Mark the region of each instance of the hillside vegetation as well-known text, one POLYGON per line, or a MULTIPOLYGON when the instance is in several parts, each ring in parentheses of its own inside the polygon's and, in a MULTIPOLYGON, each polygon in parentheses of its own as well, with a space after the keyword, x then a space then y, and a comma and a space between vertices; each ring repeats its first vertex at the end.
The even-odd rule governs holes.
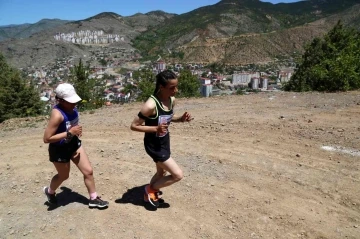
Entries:
POLYGON ((300 91, 340 91, 355 90, 360 88, 360 31, 344 27, 339 21, 338 24, 322 38, 316 38, 307 46, 301 62, 297 70, 290 80, 285 86, 285 90, 300 91))
MULTIPOLYGON (((206 39, 228 38, 234 36, 261 34, 268 33, 276 31, 277 36, 283 34, 282 30, 294 28, 320 19, 324 19, 332 15, 341 13, 354 5, 358 2, 353 0, 345 1, 336 0, 328 1, 302 1, 294 3, 282 4, 274 4, 262 2, 258 0, 223 0, 216 4, 210 6, 206 6, 174 17, 160 26, 153 28, 135 38, 133 46, 141 51, 145 54, 167 54, 167 47, 174 50, 178 47, 184 50, 184 45, 198 38, 198 45, 206 39)), ((302 39, 300 34, 300 39, 296 40, 293 44, 302 46, 307 39, 302 39)), ((244 44, 251 47, 253 45, 259 48, 258 52, 262 52, 261 44, 257 45, 253 44, 244 44)), ((290 45, 286 43, 284 44, 278 44, 279 48, 290 45)), ((265 51, 265 55, 273 57, 274 55, 265 51)), ((185 60, 189 54, 185 49, 185 60)), ((293 31, 294 39, 298 35, 293 31)), ((206 55, 198 51, 197 55, 206 55)), ((267 38, 267 35, 263 35, 262 38, 267 38)), ((266 40, 271 42, 271 38, 266 40)), ((218 56, 218 58, 228 60, 218 56)), ((242 50, 236 50, 235 53, 242 50)))

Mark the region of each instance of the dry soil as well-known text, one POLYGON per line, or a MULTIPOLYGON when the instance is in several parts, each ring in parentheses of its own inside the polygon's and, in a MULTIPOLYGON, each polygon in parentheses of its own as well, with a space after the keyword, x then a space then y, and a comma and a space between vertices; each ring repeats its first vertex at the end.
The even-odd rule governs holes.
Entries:
POLYGON ((154 163, 146 154, 143 147, 143 134, 129 130, 130 123, 141 107, 140 103, 110 106, 91 112, 82 112, 80 121, 83 126, 83 144, 93 166, 98 193, 111 204, 107 210, 89 209, 87 205, 88 196, 80 171, 72 164, 70 178, 57 190, 59 207, 49 207, 42 191, 56 171, 48 160, 47 145, 42 142, 43 131, 48 121, 45 117, 9 120, 0 124, 0 238, 221 238, 360 238, 360 127, 359 123, 360 103, 360 92, 326 94, 320 93, 295 93, 273 92, 248 95, 177 100, 176 113, 189 112, 195 117, 193 122, 170 125, 172 155, 184 171, 185 176, 183 180, 163 190, 163 197, 168 204, 154 211, 142 203, 142 186, 146 184, 155 171, 154 163))

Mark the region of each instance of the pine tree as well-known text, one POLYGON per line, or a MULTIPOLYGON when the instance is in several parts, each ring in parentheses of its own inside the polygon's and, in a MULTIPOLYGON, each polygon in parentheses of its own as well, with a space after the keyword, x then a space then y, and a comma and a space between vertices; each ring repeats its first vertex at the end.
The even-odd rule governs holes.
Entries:
POLYGON ((11 67, 6 63, 4 56, 0 54, 0 123, 10 118, 21 117, 36 116, 42 114, 44 111, 44 105, 41 101, 38 93, 31 84, 28 86, 22 78, 20 73, 18 70, 11 67))
POLYGON ((313 90, 318 91, 343 91, 359 89, 360 87, 360 33, 356 30, 344 27, 339 21, 332 30, 331 30, 322 38, 316 38, 305 48, 305 52, 302 58, 302 62, 297 70, 289 82, 285 84, 284 89, 290 91, 309 91, 313 90))
POLYGON ((192 74, 190 70, 182 70, 181 72, 180 70, 179 83, 178 87, 179 91, 178 96, 181 97, 196 97, 200 96, 200 83, 196 76, 192 74))
POLYGON ((86 110, 99 108, 103 106, 105 101, 103 96, 105 85, 103 80, 98 80, 93 78, 91 79, 89 78, 90 70, 90 66, 84 66, 81 59, 80 59, 78 64, 74 66, 74 67, 70 69, 72 76, 70 81, 74 86, 78 95, 82 98, 82 101, 78 103, 78 110, 86 110))
POLYGON ((140 70, 134 73, 134 78, 138 79, 138 86, 139 94, 137 98, 137 100, 142 101, 146 101, 153 93, 155 89, 155 84, 156 80, 155 75, 151 70, 147 70, 143 69, 145 70, 140 70))

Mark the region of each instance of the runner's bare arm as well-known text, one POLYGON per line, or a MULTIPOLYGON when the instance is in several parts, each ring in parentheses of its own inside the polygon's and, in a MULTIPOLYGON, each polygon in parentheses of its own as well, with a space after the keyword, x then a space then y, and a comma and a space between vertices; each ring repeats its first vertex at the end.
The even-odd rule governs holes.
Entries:
MULTIPOLYGON (((158 130, 158 126, 146 126, 142 124, 146 121, 138 116, 136 116, 131 124, 130 129, 134 131, 149 133, 156 133, 158 130)), ((155 101, 149 98, 142 107, 140 111, 141 114, 146 117, 149 117, 155 114, 156 114, 156 106, 155 101)))
MULTIPOLYGON (((172 118, 171 122, 181 122, 181 117, 183 116, 180 116, 174 113, 173 117, 172 118)), ((175 97, 172 97, 172 108, 174 109, 176 104, 175 101, 175 97)))
POLYGON ((51 113, 50 119, 44 133, 43 139, 44 143, 52 143, 57 142, 65 138, 66 138, 67 134, 66 132, 58 133, 60 134, 55 134, 57 129, 61 123, 64 119, 62 115, 58 110, 54 109, 53 109, 51 113))

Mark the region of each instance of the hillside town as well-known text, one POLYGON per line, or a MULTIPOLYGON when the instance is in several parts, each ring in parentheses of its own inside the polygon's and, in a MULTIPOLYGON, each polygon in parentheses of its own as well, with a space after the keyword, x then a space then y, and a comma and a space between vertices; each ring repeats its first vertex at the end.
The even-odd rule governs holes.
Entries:
MULTIPOLYGON (((139 80, 133 77, 133 72, 143 69, 151 70, 155 74, 167 69, 172 69, 178 76, 183 69, 188 69, 199 80, 200 86, 199 91, 202 97, 210 97, 220 95, 241 94, 248 94, 252 92, 271 91, 281 90, 281 85, 289 80, 294 71, 294 67, 285 68, 281 70, 275 70, 269 69, 265 71, 258 71, 250 68, 246 70, 236 71, 229 73, 212 72, 208 66, 202 64, 190 63, 186 64, 178 63, 172 64, 166 62, 160 58, 154 62, 149 61, 144 63, 139 63, 140 55, 135 51, 122 48, 108 47, 104 47, 90 52, 92 56, 84 56, 85 61, 90 67, 89 78, 98 80, 103 82, 105 86, 104 94, 103 96, 108 105, 115 103, 122 103, 136 100, 136 95, 125 91, 126 84, 135 86, 139 80)), ((56 62, 40 68, 30 67, 21 69, 36 86, 39 91, 40 99, 48 104, 47 108, 51 108, 55 101, 54 89, 59 83, 68 81, 71 77, 71 68, 75 66, 79 59, 73 56, 62 59, 58 59, 56 62)))
POLYGON ((124 41, 124 37, 117 34, 105 34, 103 30, 98 31, 82 30, 81 31, 68 33, 57 33, 54 37, 55 41, 56 40, 77 44, 96 44, 94 45, 102 44, 106 44, 113 43, 121 41, 124 41))

